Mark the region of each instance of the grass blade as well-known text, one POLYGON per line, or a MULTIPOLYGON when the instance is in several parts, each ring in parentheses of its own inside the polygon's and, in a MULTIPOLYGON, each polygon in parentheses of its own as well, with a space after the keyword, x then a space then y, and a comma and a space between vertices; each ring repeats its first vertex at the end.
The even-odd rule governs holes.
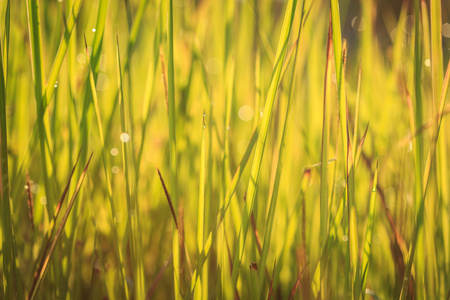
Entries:
POLYGON ((0 160, 1 167, 0 178, 0 191, 1 199, 2 221, 2 229, 3 243, 2 247, 3 267, 4 297, 7 298, 12 299, 14 294, 13 279, 13 271, 15 268, 15 262, 13 256, 14 246, 12 238, 13 234, 13 221, 11 218, 12 212, 11 207, 9 187, 8 148, 6 114, 6 81, 3 62, 3 53, 0 45, 0 144, 0 151, 1 155, 0 160))
MULTIPOLYGON (((439 272, 442 277, 447 278, 450 270, 442 266, 449 266, 450 260, 450 229, 448 225, 450 216, 450 193, 448 185, 449 177, 447 164, 448 156, 446 141, 441 139, 437 144, 436 163, 435 161, 438 187, 438 199, 432 198, 428 199, 426 211, 428 221, 426 225, 427 229, 427 251, 429 259, 428 265, 429 269, 426 276, 427 282, 428 298, 436 298, 436 295, 442 294, 437 283, 441 279, 435 277, 435 272, 439 272), (436 262, 435 240, 434 235, 437 230, 435 220, 441 218, 442 222, 442 231, 444 264, 436 262), (442 208, 440 216, 436 213, 440 204, 442 208)), ((443 61, 442 20, 442 16, 444 12, 441 1, 430 0, 431 42, 431 63, 432 85, 433 104, 437 105, 438 113, 442 115, 439 105, 443 82, 443 75, 444 65, 443 61)), ((446 126, 442 126, 440 134, 444 136, 449 135, 446 126)), ((422 5, 426 8, 426 2, 422 5)))
MULTIPOLYGON (((204 246, 204 250, 199 257, 200 263, 199 269, 202 269, 205 261, 209 254, 212 246, 212 242, 216 240, 216 236, 219 230, 224 219, 226 213, 230 205, 232 197, 241 178, 250 156, 258 138, 259 125, 255 130, 247 148, 239 164, 231 182, 227 189, 227 192, 225 197, 223 206, 221 207, 217 217, 216 225, 213 229, 209 234, 207 238, 204 246)), ((191 287, 191 297, 197 282, 199 274, 196 270, 192 276, 191 287)))
MULTIPOLYGON (((205 122, 206 115, 203 113, 202 130, 201 148, 200 171, 200 178, 199 195, 198 204, 197 227, 197 239, 198 257, 203 252, 204 244, 205 222, 205 191, 206 159, 206 137, 205 133, 206 129, 206 120, 205 122)), ((195 297, 204 298, 202 299, 208 298, 208 269, 206 268, 202 271, 200 264, 200 259, 197 262, 197 271, 198 273, 202 272, 199 283, 200 284, 196 290, 195 297)))
MULTIPOLYGON (((175 95, 175 82, 174 59, 174 54, 173 19, 173 0, 168 0, 168 29, 167 33, 168 47, 168 95, 169 117, 169 140, 170 174, 170 193, 175 209, 178 207, 178 186, 177 163, 176 132, 176 118, 175 95)), ((173 254, 174 282, 175 299, 180 300, 183 292, 179 289, 181 285, 180 280, 180 254, 178 233, 175 227, 172 236, 173 254)))
POLYGON ((178 230, 178 223, 175 211, 168 191, 166 187, 165 183, 161 174, 160 170, 156 167, 156 169, 162 185, 163 187, 164 192, 169 205, 176 229, 178 230))
POLYGON ((372 239, 376 205, 377 184, 378 174, 378 159, 373 179, 373 186, 371 195, 370 200, 370 206, 368 219, 366 227, 365 241, 364 244, 362 262, 361 269, 362 273, 361 278, 361 295, 362 299, 365 299, 365 293, 367 281, 368 273, 369 261, 371 253, 372 239))
POLYGON ((29 27, 30 43, 32 58, 33 80, 34 80, 35 96, 37 111, 37 117, 39 141, 41 156, 42 173, 48 205, 46 205, 47 211, 49 216, 53 215, 54 193, 51 179, 52 171, 51 164, 47 164, 46 147, 46 137, 44 121, 44 105, 43 101, 44 83, 45 81, 42 57, 41 34, 39 15, 38 2, 37 0, 27 0, 28 26, 29 27))
POLYGON ((118 36, 116 36, 117 44, 117 64, 119 96, 121 135, 123 159, 123 167, 125 175, 125 180, 127 209, 129 213, 128 223, 130 232, 128 233, 131 238, 130 244, 131 244, 132 259, 133 267, 132 265, 134 284, 134 297, 138 299, 143 299, 145 296, 145 285, 142 255, 142 245, 140 230, 139 212, 135 198, 131 199, 132 190, 129 175, 129 170, 130 166, 129 159, 129 143, 130 137, 126 123, 125 116, 125 109, 122 80, 121 65, 119 45, 118 36))
MULTIPOLYGON (((327 45, 327 60, 325 72, 324 94, 323 113, 322 136, 321 159, 321 179, 320 188, 321 186, 320 195, 320 245, 322 252, 324 249, 328 234, 328 158, 329 136, 330 121, 331 97, 331 84, 332 80, 331 76, 332 60, 332 37, 331 19, 330 21, 327 45)), ((320 270, 321 296, 323 300, 326 293, 326 286, 324 283, 326 261, 322 261, 320 270)))
POLYGON ((28 299, 32 300, 35 298, 44 279, 48 268, 50 259, 55 249, 56 245, 60 238, 63 231, 68 218, 80 189, 86 175, 87 169, 92 157, 92 153, 78 181, 74 192, 66 210, 51 244, 48 253, 45 258, 42 265, 38 270, 37 279, 36 283, 30 291, 28 299))
POLYGON ((90 90, 91 88, 93 105, 95 110, 97 125, 97 131, 99 136, 102 152, 102 156, 103 168, 106 181, 107 188, 107 192, 110 205, 112 220, 112 224, 115 240, 115 244, 119 262, 119 268, 121 280, 124 290, 124 294, 127 299, 128 297, 128 288, 125 276, 124 263, 122 253, 120 249, 120 242, 115 219, 116 213, 113 196, 111 182, 108 170, 109 170, 109 163, 107 159, 107 151, 105 143, 102 124, 96 88, 92 66, 87 45, 86 40, 85 41, 86 55, 90 69, 89 76, 90 90))
POLYGON ((72 6, 71 11, 66 22, 66 27, 60 42, 48 79, 44 93, 42 99, 43 111, 45 111, 54 92, 55 88, 55 84, 59 74, 64 58, 66 54, 72 32, 76 25, 83 0, 75 0, 72 6))
POLYGON ((35 271, 32 284, 30 290, 30 296, 36 288, 39 283, 39 275, 40 271, 44 266, 46 257, 50 248, 51 244, 51 238, 53 235, 60 212, 64 201, 69 191, 71 181, 75 171, 78 164, 81 153, 81 148, 80 151, 70 174, 65 188, 61 196, 55 211, 52 219, 49 225, 49 229, 46 232, 43 240, 47 242, 43 244, 39 254, 40 260, 36 262, 35 267, 36 271, 35 271))
POLYGON ((409 250, 408 261, 406 266, 400 299, 405 300, 407 297, 409 282, 411 278, 412 262, 415 255, 418 256, 416 253, 419 241, 419 234, 422 229, 424 214, 424 200, 426 195, 428 184, 431 166, 434 160, 436 152, 436 147, 438 139, 445 106, 445 101, 447 96, 450 79, 450 59, 449 61, 446 73, 443 83, 443 85, 439 105, 439 121, 436 126, 431 141, 426 164, 424 171, 422 182, 423 182, 423 187, 421 187, 423 194, 420 201, 416 216, 416 221, 413 232, 412 239, 409 250))
POLYGON ((3 51, 2 53, 3 57, 2 62, 3 66, 2 66, 4 70, 2 71, 4 72, 3 76, 5 79, 5 84, 8 72, 8 62, 9 54, 10 34, 10 0, 7 0, 6 6, 5 19, 5 30, 4 35, 3 51))
POLYGON ((266 104, 261 122, 257 145, 256 146, 254 159, 247 192, 247 200, 245 204, 244 213, 240 231, 236 250, 234 255, 233 264, 232 283, 233 289, 236 289, 242 259, 244 251, 245 242, 251 214, 256 196, 257 183, 258 183, 268 130, 272 115, 276 94, 279 84, 282 67, 293 22, 297 0, 290 0, 287 6, 276 57, 275 58, 274 67, 271 82, 266 101, 266 104))
MULTIPOLYGON (((271 243, 271 237, 277 202, 279 185, 280 185, 282 171, 285 152, 285 140, 291 115, 291 107, 295 89, 294 85, 296 76, 296 70, 298 54, 298 42, 297 42, 295 52, 294 61, 287 106, 280 145, 276 173, 268 213, 266 220, 266 227, 264 237, 264 242, 260 260, 258 276, 258 298, 262 298, 263 287, 265 274, 267 257, 271 243)), ((301 33, 305 1, 302 1, 300 9, 301 16, 298 30, 297 41, 300 40, 301 33)))

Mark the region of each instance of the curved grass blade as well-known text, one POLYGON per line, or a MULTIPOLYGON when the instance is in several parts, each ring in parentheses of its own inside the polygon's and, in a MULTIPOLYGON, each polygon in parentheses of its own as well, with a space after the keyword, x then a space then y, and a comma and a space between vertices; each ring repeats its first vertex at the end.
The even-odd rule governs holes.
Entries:
MULTIPOLYGON (((336 78, 338 89, 339 113, 340 120, 341 126, 341 132, 343 144, 343 161, 346 161, 348 156, 348 151, 347 112, 345 90, 345 76, 343 59, 343 53, 342 38, 341 29, 338 0, 330 0, 331 8, 332 39, 334 48, 334 52, 336 73, 336 78)), ((347 176, 347 172, 344 172, 345 174, 345 180, 347 176)))
POLYGON ((10 0, 7 0, 6 6, 5 19, 5 30, 4 35, 3 52, 1 52, 1 55, 3 55, 3 59, 2 66, 4 70, 2 71, 4 72, 3 76, 5 79, 5 87, 6 85, 8 70, 8 62, 9 54, 10 34, 10 0))
POLYGON ((261 122, 251 173, 247 193, 247 200, 245 204, 243 218, 238 238, 237 246, 235 252, 233 262, 232 285, 233 289, 236 289, 242 259, 244 251, 245 242, 251 215, 256 195, 257 185, 259 178, 265 146, 267 138, 269 126, 271 120, 276 93, 279 85, 283 62, 286 54, 287 45, 292 27, 297 0, 290 0, 287 5, 277 52, 275 59, 271 82, 267 97, 266 104, 261 122))
POLYGON ((13 221, 11 218, 12 214, 10 198, 10 193, 8 161, 8 148, 7 135, 6 112, 6 81, 3 63, 3 54, 0 44, 0 148, 1 158, 0 163, 1 167, 0 172, 0 189, 2 218, 2 249, 3 267, 4 297, 12 299, 14 292, 13 274, 15 269, 14 251, 15 243, 13 243, 13 221))
POLYGON ((169 265, 172 261, 173 257, 173 255, 172 253, 168 259, 167 259, 154 280, 152 284, 147 291, 145 299, 150 300, 148 299, 152 299, 152 297, 155 292, 156 288, 158 285, 165 271, 169 265))
MULTIPOLYGON (((331 75, 332 63, 332 45, 331 18, 330 20, 327 44, 327 61, 325 69, 324 96, 323 113, 321 159, 321 179, 320 188, 321 186, 320 195, 320 245, 322 252, 324 249, 328 234, 328 224, 329 220, 328 205, 328 159, 329 137, 330 122, 331 96, 331 87, 332 79, 331 75)), ((320 279, 322 298, 323 299, 326 294, 324 282, 325 271, 327 262, 322 260, 321 264, 320 275, 320 279)))
MULTIPOLYGON (((449 273, 450 255, 450 229, 449 225, 450 211, 450 192, 448 184, 449 180, 448 167, 448 159, 447 142, 441 139, 437 144, 436 160, 435 164, 438 188, 437 195, 439 196, 428 199, 426 211, 428 220, 425 226, 428 232, 426 241, 428 258, 426 280, 428 298, 436 298, 441 292, 436 284, 440 280, 437 274, 442 273, 442 277, 448 277, 449 273), (437 263, 434 232, 438 230, 435 225, 435 219, 441 219, 442 224, 441 235, 443 244, 444 264, 437 263), (443 209, 437 209, 440 204, 443 209)), ((445 17, 445 2, 434 0, 430 0, 431 40, 431 64, 433 104, 438 106, 438 113, 442 114, 439 107, 439 99, 443 82, 443 74, 444 66, 443 59, 442 22, 443 14, 445 17)), ((442 136, 448 136, 448 131, 447 126, 443 126, 440 129, 442 136)), ((426 3, 422 0, 422 7, 426 8, 426 3)), ((422 17, 426 12, 422 11, 422 17)))
POLYGON ((174 223, 177 230, 179 229, 176 214, 174 210, 173 205, 171 200, 170 195, 168 191, 162 176, 160 171, 156 166, 156 169, 162 185, 163 187, 164 192, 169 205, 173 219, 174 219, 174 223))
MULTIPOLYGON (((212 231, 209 234, 206 240, 204 247, 204 251, 201 253, 199 258, 200 262, 200 269, 202 269, 205 262, 210 252, 212 245, 212 241, 215 241, 223 220, 228 209, 230 205, 232 197, 240 180, 249 159, 257 140, 259 129, 259 125, 255 130, 247 148, 239 164, 231 182, 228 187, 223 206, 220 209, 219 213, 217 217, 216 224, 212 231)), ((195 270, 192 276, 191 287, 190 292, 192 297, 196 284, 199 277, 199 273, 195 270)))
MULTIPOLYGON (((69 43, 70 37, 77 22, 80 9, 83 0, 75 0, 68 18, 65 30, 56 54, 54 62, 51 69, 45 90, 43 93, 42 98, 43 113, 44 113, 54 92, 55 87, 55 83, 62 65, 67 49, 69 43)), ((33 131, 23 158, 22 159, 16 178, 23 177, 24 169, 29 163, 32 154, 37 146, 39 130, 38 123, 36 122, 33 127, 33 131)), ((16 197, 20 191, 22 187, 19 180, 17 180, 12 191, 14 197, 16 197)))
MULTIPOLYGON (((422 63, 421 58, 420 31, 419 17, 420 13, 420 4, 418 0, 414 0, 414 7, 414 78, 414 126, 413 131, 422 124, 423 113, 421 91, 421 67, 422 63)), ((419 224, 423 223, 423 215, 421 212, 421 208, 423 205, 423 172, 423 135, 418 135, 414 141, 415 185, 414 203, 417 221, 419 224)), ((418 258, 416 258, 415 268, 416 282, 416 293, 421 299, 422 297, 424 288, 422 283, 424 274, 424 232, 422 226, 414 227, 417 228, 417 246, 418 258)), ((401 295, 401 298, 406 297, 406 287, 408 286, 409 280, 407 275, 409 266, 413 262, 408 258, 401 295)), ((410 252, 412 256, 416 249, 415 237, 413 237, 412 246, 410 248, 410 252)))
POLYGON ((53 235, 62 205, 64 201, 69 190, 73 175, 78 164, 81 153, 81 148, 76 160, 69 177, 68 181, 64 190, 61 196, 55 211, 52 219, 49 225, 49 229, 47 230, 43 239, 46 243, 42 245, 42 247, 39 253, 40 261, 36 261, 34 269, 36 269, 33 280, 30 290, 30 295, 35 288, 38 283, 40 270, 42 270, 45 262, 45 258, 51 245, 51 238, 53 235))
POLYGON ((368 219, 366 227, 366 232, 364 245, 363 252, 362 264, 361 285, 361 295, 362 299, 365 299, 365 293, 367 281, 369 262, 370 257, 371 253, 372 237, 375 214, 376 204, 377 185, 378 173, 378 159, 377 161, 375 171, 373 179, 373 184, 372 191, 370 199, 370 206, 368 219))
POLYGON ((37 107, 37 118, 39 141, 41 156, 41 165, 42 173, 45 189, 45 193, 48 200, 47 211, 49 216, 53 215, 54 195, 53 185, 51 179, 52 171, 51 164, 47 164, 46 145, 46 137, 44 121, 44 105, 43 101, 44 85, 45 79, 44 74, 42 54, 41 35, 38 0, 28 0, 27 3, 28 23, 30 39, 30 47, 32 59, 33 79, 34 83, 36 107, 37 107))
MULTIPOLYGON (((174 59, 174 54, 173 19, 173 0, 168 0, 168 29, 167 33, 168 47, 168 89, 169 121, 169 144, 170 178, 170 193, 175 209, 178 207, 178 186, 177 163, 176 132, 176 118, 175 95, 175 82, 174 59)), ((172 235, 174 278, 174 285, 175 299, 180 300, 182 296, 180 288, 181 285, 180 280, 180 260, 179 237, 175 227, 172 235)))
POLYGON ((266 219, 266 226, 262 250, 259 267, 258 286, 258 298, 262 298, 263 287, 266 267, 266 262, 271 242, 271 238, 278 196, 278 192, 282 171, 285 152, 285 142, 291 114, 291 107, 295 89, 294 86, 296 75, 296 67, 298 55, 298 42, 300 39, 302 29, 303 17, 305 1, 302 1, 300 9, 300 14, 301 14, 297 38, 292 75, 290 85, 290 89, 282 134, 279 149, 278 161, 273 189, 269 207, 268 215, 266 219))
POLYGON ((130 138, 125 118, 125 109, 122 80, 120 53, 118 36, 116 34, 117 50, 117 64, 119 96, 120 116, 121 129, 122 133, 121 136, 125 135, 127 137, 121 139, 122 141, 123 165, 125 176, 126 197, 127 207, 129 214, 128 223, 129 235, 131 238, 130 245, 131 243, 132 264, 134 283, 134 297, 137 299, 143 299, 145 296, 145 286, 142 250, 142 243, 140 231, 139 212, 135 198, 132 199, 131 194, 131 185, 129 175, 130 164, 129 161, 129 143, 128 139, 130 138))
POLYGON ((112 220, 112 224, 115 240, 115 244, 119 262, 119 268, 121 279, 123 285, 125 297, 128 298, 128 287, 125 276, 124 263, 122 253, 120 249, 119 241, 119 237, 115 220, 116 213, 112 191, 112 187, 110 178, 108 170, 109 170, 109 164, 107 158, 107 150, 105 144, 102 124, 95 83, 93 71, 91 67, 92 66, 87 45, 86 38, 85 40, 85 48, 86 52, 87 62, 89 66, 89 80, 90 88, 92 93, 92 97, 93 105, 95 110, 97 125, 97 129, 100 141, 102 152, 102 158, 104 173, 106 181, 108 198, 110 203, 111 214, 112 220))
POLYGON ((424 202, 427 190, 431 166, 435 158, 437 141, 438 141, 439 133, 443 117, 443 114, 445 106, 445 101, 447 96, 450 79, 450 59, 449 61, 445 77, 443 83, 439 106, 439 121, 435 128, 430 145, 426 164, 422 180, 423 184, 421 188, 423 192, 418 210, 417 210, 415 227, 414 227, 411 244, 409 249, 408 262, 407 261, 404 277, 404 281, 402 287, 400 298, 401 300, 407 299, 409 282, 411 278, 412 262, 413 261, 417 246, 419 233, 423 224, 424 212, 424 202))
MULTIPOLYGON (((197 227, 197 238, 198 258, 203 251, 204 247, 205 219, 205 190, 206 182, 205 178, 206 174, 206 153, 206 137, 205 133, 206 129, 205 114, 203 114, 202 129, 201 149, 200 170, 200 180, 199 193, 198 204, 197 227)), ((202 273, 200 277, 199 286, 196 291, 196 298, 198 297, 204 299, 208 299, 208 269, 206 268, 201 271, 200 260, 197 260, 197 273, 202 273)))
POLYGON ((37 281, 30 291, 28 299, 32 300, 35 298, 44 279, 48 268, 50 259, 55 249, 56 245, 60 238, 63 231, 68 218, 80 189, 83 182, 85 178, 88 167, 92 158, 93 153, 91 153, 90 157, 78 181, 74 192, 66 210, 61 221, 57 231, 53 239, 51 244, 47 255, 46 255, 42 265, 38 271, 37 277, 37 281))

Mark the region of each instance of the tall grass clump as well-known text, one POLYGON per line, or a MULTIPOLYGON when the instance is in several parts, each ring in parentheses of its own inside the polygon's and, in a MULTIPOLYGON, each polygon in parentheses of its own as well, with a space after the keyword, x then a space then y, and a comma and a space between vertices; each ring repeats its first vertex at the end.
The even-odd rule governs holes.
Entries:
POLYGON ((450 58, 450 4, 441 0, 388 1, 320 0, 252 0, 240 1, 188 0, 64 1, 0 1, 0 275, 0 298, 9 299, 364 299, 448 299, 450 295, 450 205, 448 153, 450 58))

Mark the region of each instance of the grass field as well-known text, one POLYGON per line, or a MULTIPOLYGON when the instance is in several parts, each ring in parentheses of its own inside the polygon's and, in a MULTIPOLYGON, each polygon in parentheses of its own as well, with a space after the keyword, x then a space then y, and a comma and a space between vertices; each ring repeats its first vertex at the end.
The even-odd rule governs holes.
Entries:
POLYGON ((417 299, 450 299, 450 131, 448 93, 450 77, 450 6, 447 1, 301 0, 130 0, 120 1, 98 0, 0 0, 0 41, 1 264, 2 280, 0 288, 3 299, 417 299))

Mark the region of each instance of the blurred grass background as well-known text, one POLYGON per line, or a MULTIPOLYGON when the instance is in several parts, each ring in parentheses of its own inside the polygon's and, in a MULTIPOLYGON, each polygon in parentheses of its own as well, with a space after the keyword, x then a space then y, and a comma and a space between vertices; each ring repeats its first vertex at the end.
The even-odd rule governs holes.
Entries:
MULTIPOLYGON (((426 164, 428 148, 433 148, 444 76, 450 53, 450 3, 446 1, 339 1, 339 18, 345 51, 344 98, 339 97, 340 75, 336 75, 335 59, 327 60, 327 43, 336 44, 336 31, 329 41, 330 1, 239 1, 182 0, 4 1, 0 2, 4 95, 2 121, 2 289, 5 299, 24 299, 30 295, 41 256, 50 256, 50 265, 36 296, 43 299, 154 298, 263 298, 330 299, 355 298, 392 299, 400 296, 416 228, 423 222, 423 238, 419 238, 408 291, 419 299, 444 299, 450 297, 450 209, 448 149, 448 106, 444 107, 435 163, 431 164, 423 221, 419 217, 421 192, 417 189, 426 164), (250 175, 253 153, 245 166, 240 159, 260 142, 250 142, 265 109, 271 84, 277 89, 272 111, 255 194, 249 210, 244 207, 247 187, 255 178, 250 175), (53 241, 53 215, 80 151, 80 159, 68 193, 71 197, 92 151, 93 157, 76 201, 52 254, 44 251, 48 239, 53 241), (355 272, 367 278, 367 288, 356 293, 349 236, 356 231, 358 268, 355 272), (345 157, 340 122, 346 121, 353 159, 357 157, 355 146, 362 144, 352 177, 349 160, 345 157), (277 49, 286 55, 279 84, 275 81, 277 49), (332 230, 341 199, 345 199, 345 211, 333 238, 332 230), (218 216, 230 192, 233 196, 220 227, 216 227, 218 216), (320 293, 314 287, 313 281, 319 261, 327 266, 320 273, 320 293), (368 269, 360 268, 366 241, 371 246, 368 269), (267 261, 261 269, 258 243, 268 245, 267 261), (282 26, 288 6, 294 9, 289 31, 282 26), (158 167, 174 206, 173 217, 157 169, 158 167), (230 188, 235 171, 242 172, 235 191, 230 188), (373 217, 372 239, 367 241, 366 224, 373 217), (249 213, 254 213, 248 231, 241 225, 249 213), (232 257, 243 248, 243 257, 237 266, 232 257), (356 229, 349 220, 351 207, 355 207, 356 229), (354 189, 353 204, 347 205, 348 189, 354 189), (373 198, 373 176, 378 171, 378 184, 373 198), (325 180, 321 179, 323 161, 328 161, 325 180), (328 259, 321 258, 328 237, 328 259), (238 245, 238 236, 248 236, 245 245, 238 245), (416 31, 414 5, 420 10, 416 31), (65 58, 54 72, 58 54, 65 58), (287 33, 288 44, 282 44, 279 36, 287 33), (70 40, 63 34, 73 24, 70 40), (274 213, 273 227, 268 227, 270 213, 274 213), (264 240, 267 229, 272 231, 272 239, 264 240), (346 103, 347 117, 338 111, 346 103), (376 201, 374 210, 370 210, 370 201, 376 201), (40 39, 41 47, 29 37, 40 39), (37 129, 42 111, 42 128, 37 129), (231 266, 237 275, 233 283, 231 266), (203 265, 204 247, 208 252, 203 265), (213 232, 210 248, 206 245, 213 232)), ((66 211, 70 197, 61 206, 66 211)), ((56 229, 62 218, 56 218, 56 229)))

